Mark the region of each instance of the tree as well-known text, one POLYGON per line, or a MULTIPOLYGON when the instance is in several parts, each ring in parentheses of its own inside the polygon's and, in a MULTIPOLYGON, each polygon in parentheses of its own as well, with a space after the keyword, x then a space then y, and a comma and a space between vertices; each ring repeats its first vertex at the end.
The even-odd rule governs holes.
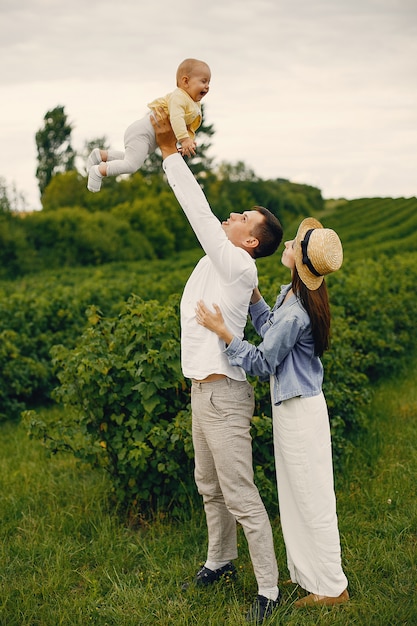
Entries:
POLYGON ((44 119, 45 125, 36 134, 36 141, 38 156, 38 165, 36 173, 41 196, 54 175, 59 172, 66 172, 74 169, 74 163, 76 154, 73 149, 71 143, 71 134, 73 127, 67 120, 67 116, 63 106, 58 106, 44 114, 44 119))
POLYGON ((72 171, 58 174, 53 177, 42 195, 42 206, 44 211, 56 210, 65 207, 85 207, 87 194, 89 193, 86 188, 85 179, 81 174, 74 170, 72 171))
POLYGON ((259 181, 260 179, 256 176, 255 172, 242 161, 239 161, 234 164, 222 161, 217 169, 217 178, 220 182, 226 180, 230 182, 247 181, 259 181))
POLYGON ((191 159, 188 164, 195 177, 203 188, 205 187, 205 183, 212 179, 212 167, 213 157, 208 157, 207 153, 211 146, 211 138, 215 132, 213 125, 205 123, 204 112, 204 105, 202 105, 203 119, 202 124, 198 131, 196 156, 191 159))
POLYGON ((6 181, 3 177, 0 177, 0 214, 8 214, 15 213, 21 211, 25 211, 27 208, 27 204, 24 195, 18 191, 14 183, 11 188, 8 188, 6 181))

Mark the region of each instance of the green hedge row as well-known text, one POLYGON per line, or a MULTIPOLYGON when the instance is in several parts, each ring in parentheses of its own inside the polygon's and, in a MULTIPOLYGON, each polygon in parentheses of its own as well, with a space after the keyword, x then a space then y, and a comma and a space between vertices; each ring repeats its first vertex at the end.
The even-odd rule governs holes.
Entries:
POLYGON ((172 261, 150 261, 128 264, 112 264, 98 268, 85 268, 37 274, 20 281, 0 283, 0 396, 0 421, 16 419, 22 409, 38 404, 43 405, 49 401, 51 392, 58 382, 52 367, 51 348, 57 344, 62 344, 69 348, 73 347, 88 323, 86 312, 92 303, 108 316, 118 313, 126 300, 133 293, 141 294, 145 299, 159 298, 163 301, 173 293, 180 293, 193 265, 202 253, 194 250, 177 257, 176 268, 172 270, 172 261))
MULTIPOLYGON (((42 438, 52 452, 69 448, 83 461, 106 468, 112 477, 116 501, 129 509, 159 506, 165 508, 183 507, 193 492, 191 431, 188 387, 179 370, 179 340, 178 295, 164 303, 132 296, 118 315, 103 317, 95 307, 90 309, 88 326, 73 348, 61 345, 53 348, 54 363, 60 383, 53 396, 65 407, 65 418, 61 423, 47 424, 34 413, 26 414, 33 436, 42 438)), ((417 304, 413 288, 417 278, 416 254, 394 257, 380 257, 378 261, 360 260, 348 263, 344 271, 332 275, 328 281, 333 313, 332 348, 324 357, 325 375, 324 389, 330 412, 336 465, 341 464, 352 447, 355 434, 366 425, 366 411, 373 381, 393 373, 406 353, 415 345, 414 332, 417 304)), ((256 414, 253 425, 256 480, 266 501, 271 507, 275 499, 275 485, 271 429, 269 384, 253 381, 256 397, 256 414)), ((272 304, 277 292, 272 280, 263 293, 272 304)))

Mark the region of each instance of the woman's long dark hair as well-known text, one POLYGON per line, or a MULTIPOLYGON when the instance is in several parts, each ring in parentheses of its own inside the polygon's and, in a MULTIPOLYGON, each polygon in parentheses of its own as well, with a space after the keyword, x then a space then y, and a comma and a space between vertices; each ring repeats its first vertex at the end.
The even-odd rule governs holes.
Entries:
POLYGON ((307 312, 310 318, 316 356, 322 356, 325 351, 329 348, 330 342, 330 322, 331 318, 329 301, 327 287, 324 280, 317 290, 309 290, 301 280, 296 268, 294 267, 292 278, 292 289, 299 299, 307 312))

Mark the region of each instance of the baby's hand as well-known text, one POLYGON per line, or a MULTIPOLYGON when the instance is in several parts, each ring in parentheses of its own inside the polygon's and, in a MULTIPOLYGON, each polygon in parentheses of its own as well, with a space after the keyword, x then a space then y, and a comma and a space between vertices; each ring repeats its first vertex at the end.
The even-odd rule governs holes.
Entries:
POLYGON ((181 154, 188 157, 192 156, 196 154, 195 150, 196 146, 196 143, 192 139, 188 137, 180 142, 181 144, 181 154))

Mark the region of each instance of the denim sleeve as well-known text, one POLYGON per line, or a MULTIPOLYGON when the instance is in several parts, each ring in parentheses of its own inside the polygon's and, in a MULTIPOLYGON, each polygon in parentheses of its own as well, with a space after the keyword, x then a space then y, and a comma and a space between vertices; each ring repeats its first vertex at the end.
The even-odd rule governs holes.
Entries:
POLYGON ((245 340, 234 337, 232 341, 224 351, 227 356, 231 365, 241 366, 248 374, 259 377, 266 380, 273 371, 264 357, 263 350, 263 344, 256 346, 245 340))
POLYGON ((297 316, 292 316, 273 324, 265 335, 263 350, 266 359, 274 368, 274 373, 278 367, 298 342, 301 335, 304 329, 303 321, 297 316))
POLYGON ((231 364, 241 366, 248 374, 266 379, 270 375, 276 372, 279 366, 297 342, 302 331, 302 327, 300 321, 297 317, 292 317, 272 324, 265 334, 263 342, 256 346, 245 340, 240 340, 235 336, 225 351, 231 364))
POLYGON ((262 337, 263 337, 266 331, 270 326, 269 321, 272 315, 271 313, 271 309, 264 299, 262 297, 256 304, 250 305, 249 310, 249 314, 253 325, 257 333, 262 337))

